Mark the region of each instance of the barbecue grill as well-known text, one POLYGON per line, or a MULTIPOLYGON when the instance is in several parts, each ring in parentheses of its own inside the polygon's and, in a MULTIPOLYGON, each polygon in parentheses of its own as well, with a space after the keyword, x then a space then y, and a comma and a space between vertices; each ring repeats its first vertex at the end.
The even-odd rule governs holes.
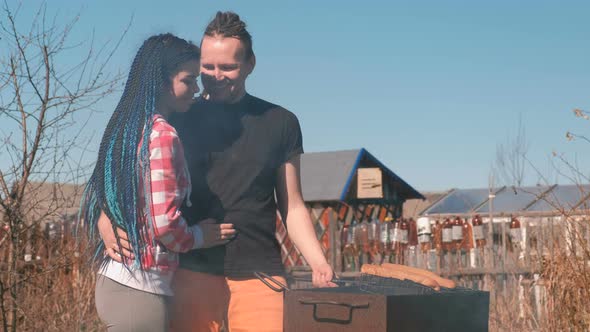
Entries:
POLYGON ((354 281, 343 282, 343 286, 335 288, 320 288, 291 290, 286 286, 266 275, 257 274, 260 279, 276 291, 284 291, 284 332, 303 331, 307 332, 318 331, 377 331, 399 332, 412 331, 447 331, 451 332, 470 331, 488 331, 489 303, 489 293, 461 287, 457 287, 453 289, 443 288, 439 291, 408 280, 401 280, 364 274, 354 281))

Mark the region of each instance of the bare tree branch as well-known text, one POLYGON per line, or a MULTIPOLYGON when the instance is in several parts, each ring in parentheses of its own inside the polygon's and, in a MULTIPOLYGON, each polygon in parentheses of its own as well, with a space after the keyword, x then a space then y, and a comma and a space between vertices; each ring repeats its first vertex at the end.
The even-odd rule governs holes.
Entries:
POLYGON ((25 54, 24 48, 26 48, 28 43, 23 45, 22 43, 23 39, 19 37, 19 35, 15 23, 14 18, 9 10, 6 8, 7 17, 10 22, 10 27, 18 50, 21 56, 22 61, 24 62, 24 66, 27 72, 27 77, 33 89, 37 95, 41 103, 44 101, 40 91, 38 89, 33 80, 34 75, 31 74, 31 72, 28 58, 25 54))
POLYGON ((94 106, 105 97, 116 91, 122 77, 120 73, 107 72, 109 63, 129 28, 130 23, 111 49, 111 42, 95 51, 93 38, 89 41, 72 41, 70 36, 80 20, 79 14, 65 21, 55 15, 50 18, 45 4, 41 5, 33 17, 23 18, 29 26, 23 30, 23 19, 19 15, 20 3, 15 10, 4 0, 0 15, 0 100, 0 120, 3 125, 0 131, 0 157, 3 161, 0 172, 0 228, 6 223, 9 229, 5 235, 0 231, 0 311, 3 331, 16 331, 18 326, 38 326, 31 323, 36 314, 27 304, 22 290, 39 278, 56 273, 71 264, 71 259, 56 252, 48 253, 46 258, 53 261, 39 270, 29 270, 30 264, 23 261, 25 254, 30 258, 45 224, 54 222, 61 223, 65 232, 81 189, 76 185, 85 179, 90 165, 84 165, 82 157, 87 148, 84 128, 95 111, 94 106), (79 59, 72 61, 70 52, 85 47, 79 59), (63 61, 67 53, 69 60, 63 61))
POLYGON ((527 141, 525 129, 521 119, 519 119, 517 132, 514 138, 509 139, 503 144, 498 144, 496 150, 496 157, 494 170, 505 185, 521 186, 524 182, 525 176, 526 162, 529 146, 527 141))

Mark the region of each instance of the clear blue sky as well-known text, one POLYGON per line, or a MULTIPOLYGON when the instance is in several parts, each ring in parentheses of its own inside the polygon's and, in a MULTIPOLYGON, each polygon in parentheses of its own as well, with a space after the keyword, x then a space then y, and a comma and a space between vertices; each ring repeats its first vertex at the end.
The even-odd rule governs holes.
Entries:
MULTIPOLYGON (((297 114, 302 126, 305 150, 309 152, 348 149, 364 147, 417 189, 425 191, 486 186, 497 146, 517 131, 519 116, 523 121, 530 147, 529 157, 538 168, 547 173, 550 152, 564 153, 587 171, 590 164, 587 143, 565 141, 566 130, 587 134, 590 123, 574 117, 572 111, 575 107, 590 109, 590 1, 389 1, 247 1, 62 1, 50 0, 47 8, 65 18, 81 11, 82 17, 73 37, 84 41, 94 29, 99 43, 117 37, 134 15, 129 32, 115 56, 113 67, 126 71, 136 51, 144 39, 153 34, 167 32, 198 42, 207 23, 218 10, 234 10, 247 22, 254 39, 257 66, 247 85, 249 93, 282 105, 297 114)), ((89 129, 96 132, 95 146, 119 95, 106 99, 101 105, 103 113, 96 116, 89 129)), ((534 184, 539 178, 530 170, 525 183, 534 184)), ((39 1, 25 1, 28 9, 39 1)))

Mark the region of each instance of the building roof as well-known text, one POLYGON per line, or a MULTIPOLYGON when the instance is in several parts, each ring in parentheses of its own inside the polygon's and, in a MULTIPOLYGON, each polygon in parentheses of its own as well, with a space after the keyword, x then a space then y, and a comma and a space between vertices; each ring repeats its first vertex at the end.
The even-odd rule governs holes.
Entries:
POLYGON ((403 207, 403 211, 402 215, 406 218, 412 218, 417 219, 422 211, 438 201, 446 195, 448 191, 443 192, 421 192, 426 199, 410 199, 404 202, 403 207))
POLYGON ((383 183, 389 191, 396 194, 390 198, 406 200, 414 198, 425 199, 422 195, 403 180, 365 149, 339 151, 304 153, 301 158, 301 177, 303 197, 306 202, 343 201, 350 199, 356 176, 356 172, 359 167, 377 167, 381 169, 383 174, 383 183))
POLYGON ((492 190, 493 198, 490 212, 490 189, 486 188, 476 189, 453 189, 442 198, 423 210, 419 215, 472 214, 490 214, 520 214, 553 213, 561 210, 570 211, 578 209, 588 209, 590 194, 590 183, 581 185, 555 185, 522 187, 506 186, 492 190))

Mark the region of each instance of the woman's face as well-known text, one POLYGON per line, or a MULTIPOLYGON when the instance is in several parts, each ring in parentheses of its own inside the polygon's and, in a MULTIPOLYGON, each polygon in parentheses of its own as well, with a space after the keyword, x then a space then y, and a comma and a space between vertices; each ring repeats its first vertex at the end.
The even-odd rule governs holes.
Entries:
POLYGON ((184 112, 188 111, 190 107, 195 100, 195 94, 200 91, 197 82, 197 77, 199 76, 200 64, 198 60, 192 60, 181 65, 178 72, 170 78, 171 82, 170 88, 166 96, 166 108, 167 108, 174 112, 184 112))

